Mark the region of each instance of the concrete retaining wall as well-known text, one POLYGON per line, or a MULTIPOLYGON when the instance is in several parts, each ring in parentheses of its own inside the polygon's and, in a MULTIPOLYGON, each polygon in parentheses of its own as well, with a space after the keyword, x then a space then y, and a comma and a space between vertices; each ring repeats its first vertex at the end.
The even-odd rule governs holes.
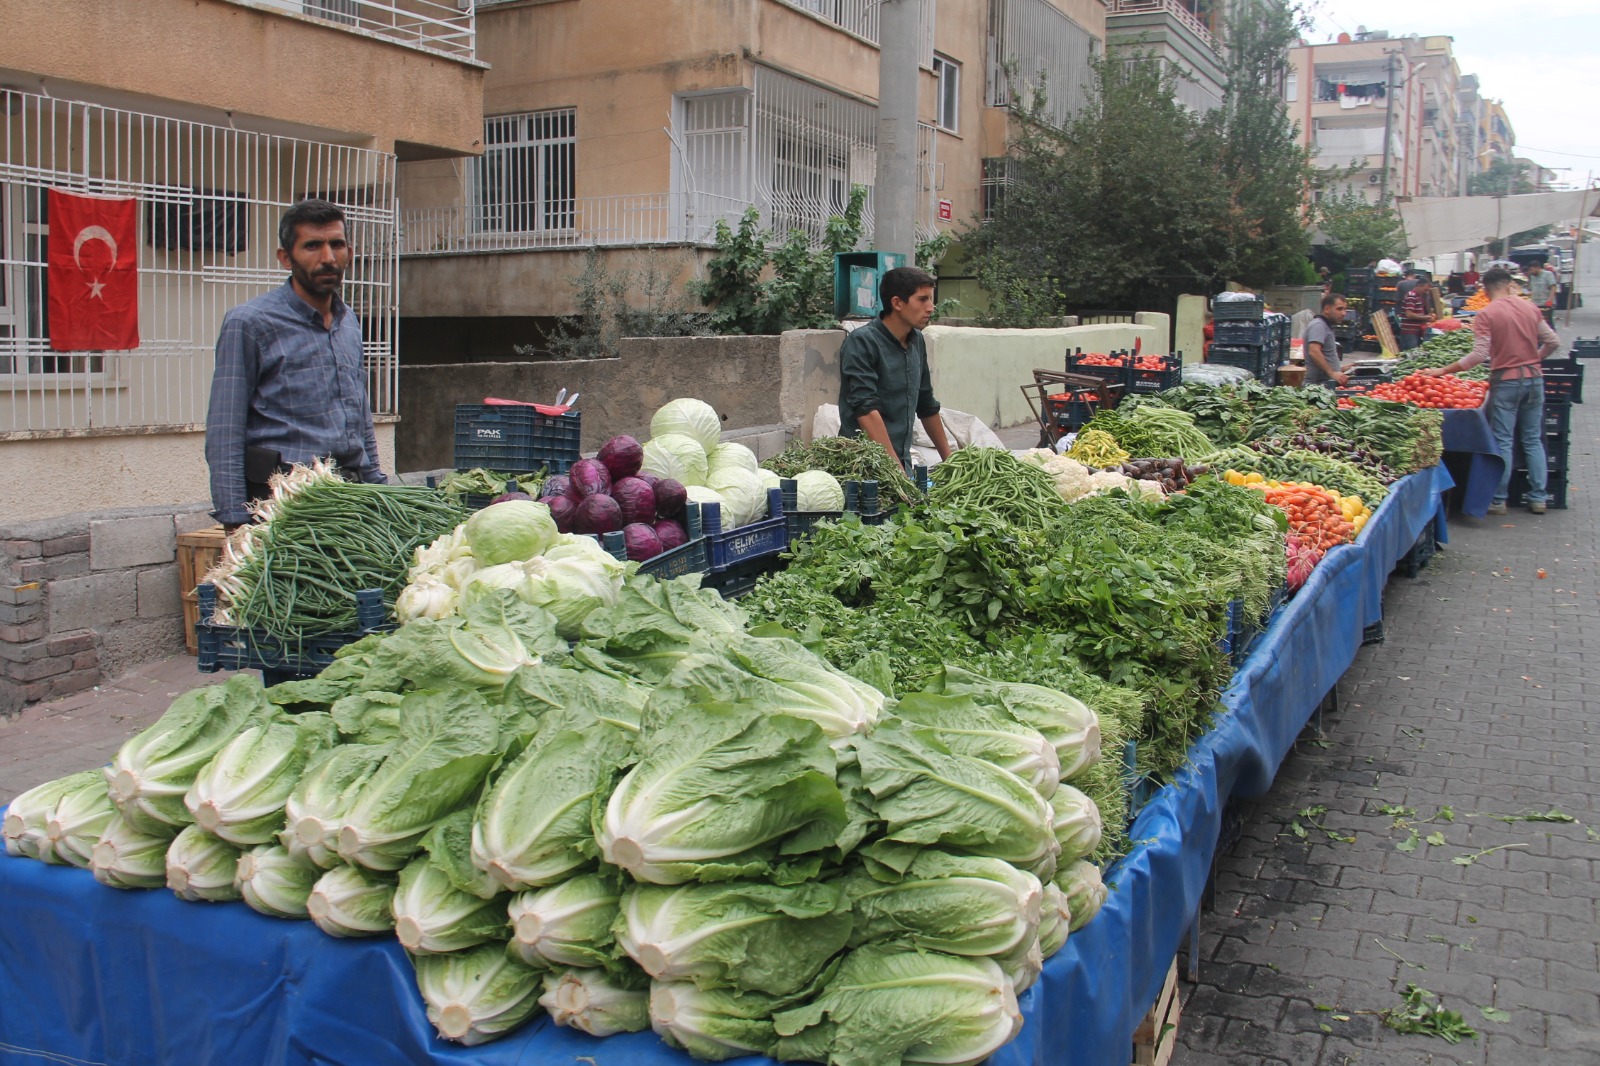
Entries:
POLYGON ((16 714, 25 704, 81 691, 148 661, 183 649, 182 601, 176 559, 176 535, 213 525, 206 503, 187 505, 81 514, 0 529, 0 715, 16 714))

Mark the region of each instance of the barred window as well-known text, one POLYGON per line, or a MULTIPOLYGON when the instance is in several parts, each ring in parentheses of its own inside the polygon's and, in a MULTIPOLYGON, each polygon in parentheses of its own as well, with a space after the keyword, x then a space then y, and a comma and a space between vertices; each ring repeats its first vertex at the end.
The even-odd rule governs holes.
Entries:
POLYGON ((521 232, 570 229, 575 225, 575 175, 576 153, 575 108, 565 108, 485 118, 485 154, 472 162, 473 220, 478 232, 521 232))

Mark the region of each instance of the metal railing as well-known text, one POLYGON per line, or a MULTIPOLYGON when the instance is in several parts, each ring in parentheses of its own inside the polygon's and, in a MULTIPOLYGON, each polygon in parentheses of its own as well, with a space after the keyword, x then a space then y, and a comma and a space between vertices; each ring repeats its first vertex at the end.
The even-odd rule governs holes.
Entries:
POLYGON ((0 436, 0 440, 73 431, 195 425, 205 420, 218 328, 228 309, 282 285, 287 275, 276 260, 278 218, 287 206, 311 192, 342 205, 355 253, 342 294, 363 321, 372 406, 379 414, 396 412, 394 178, 395 158, 391 153, 258 133, 12 90, 0 90, 0 436), (137 298, 139 346, 131 351, 58 352, 51 347, 48 246, 70 238, 50 227, 49 191, 138 199, 137 298))
POLYGON ((397 43, 454 57, 475 58, 475 17, 473 0, 438 2, 434 0, 397 0, 387 3, 376 0, 249 0, 247 6, 268 8, 306 16, 367 32, 397 43))
POLYGON ((661 244, 709 244, 714 238, 716 222, 723 220, 734 226, 750 202, 711 194, 674 195, 662 193, 580 198, 531 204, 498 204, 491 207, 458 206, 404 210, 400 214, 400 254, 408 256, 661 244), (526 220, 554 223, 528 226, 526 220))
MULTIPOLYGON (((846 31, 875 44, 880 42, 880 9, 882 0, 779 0, 779 2, 817 16, 840 27, 846 31)), ((919 37, 921 44, 921 66, 931 68, 934 45, 935 4, 929 0, 923 0, 919 17, 919 37)))
POLYGON ((1090 60, 1097 50, 1097 39, 1047 0, 991 0, 989 27, 988 85, 987 105, 1008 108, 1016 97, 1024 108, 1030 107, 1042 87, 1048 105, 1044 117, 1057 127, 1064 126, 1069 118, 1089 100, 1085 85, 1090 77, 1090 60))
POLYGON ((1209 48, 1216 49, 1216 42, 1209 26, 1194 13, 1177 0, 1109 0, 1106 12, 1107 16, 1158 13, 1166 14, 1198 36, 1209 48))

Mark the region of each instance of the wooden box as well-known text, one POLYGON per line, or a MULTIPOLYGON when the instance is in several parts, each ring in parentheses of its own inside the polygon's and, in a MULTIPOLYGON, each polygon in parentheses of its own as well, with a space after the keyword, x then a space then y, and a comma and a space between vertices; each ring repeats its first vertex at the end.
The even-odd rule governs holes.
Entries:
POLYGON ((199 617, 199 610, 196 586, 220 560, 226 535, 220 525, 211 528, 177 535, 177 560, 183 609, 186 647, 190 655, 198 654, 196 628, 199 617))
POLYGON ((1175 1050, 1182 1006, 1177 981, 1177 961, 1175 957, 1155 1003, 1133 1035, 1132 1066, 1168 1066, 1175 1050))

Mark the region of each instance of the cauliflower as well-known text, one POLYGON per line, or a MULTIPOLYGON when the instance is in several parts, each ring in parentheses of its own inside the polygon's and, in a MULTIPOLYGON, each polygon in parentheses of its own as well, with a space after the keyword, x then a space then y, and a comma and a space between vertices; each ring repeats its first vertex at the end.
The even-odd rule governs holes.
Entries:
POLYGON ((1063 500, 1070 502, 1091 492, 1090 472, 1088 467, 1078 461, 1045 449, 1034 449, 1018 455, 1021 460, 1041 468, 1052 477, 1056 490, 1063 500))

